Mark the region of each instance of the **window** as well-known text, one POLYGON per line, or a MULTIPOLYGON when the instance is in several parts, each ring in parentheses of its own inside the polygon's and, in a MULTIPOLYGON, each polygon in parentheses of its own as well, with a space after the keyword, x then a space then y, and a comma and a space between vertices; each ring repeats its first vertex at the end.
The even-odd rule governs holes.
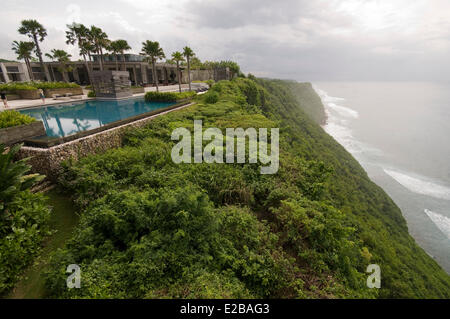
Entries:
POLYGON ((19 68, 16 66, 7 66, 6 68, 8 73, 19 73, 19 68))

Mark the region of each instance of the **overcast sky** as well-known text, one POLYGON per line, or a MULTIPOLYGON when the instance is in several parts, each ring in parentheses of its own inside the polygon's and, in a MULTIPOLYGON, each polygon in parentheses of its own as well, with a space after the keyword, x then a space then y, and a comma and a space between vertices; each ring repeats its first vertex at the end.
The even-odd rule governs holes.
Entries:
POLYGON ((167 56, 186 45, 190 45, 202 60, 232 59, 239 63, 244 72, 262 76, 303 80, 450 80, 450 0, 444 0, 223 0, 181 0, 173 1, 157 0, 81 0, 75 1, 55 0, 24 1, 18 0, 10 1, 2 0, 0 15, 0 58, 16 59, 10 47, 13 40, 27 40, 16 32, 22 19, 37 19, 48 29, 48 36, 42 44, 44 52, 56 48, 65 49, 78 58, 77 49, 65 44, 66 24, 74 21, 100 27, 113 39, 123 38, 129 41, 134 53, 139 53, 142 40, 156 40, 160 42, 167 56))

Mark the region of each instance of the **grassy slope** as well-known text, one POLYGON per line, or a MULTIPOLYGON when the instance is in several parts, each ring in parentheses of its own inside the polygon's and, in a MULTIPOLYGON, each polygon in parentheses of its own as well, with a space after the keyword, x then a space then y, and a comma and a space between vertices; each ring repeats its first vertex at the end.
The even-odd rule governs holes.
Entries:
POLYGON ((130 132, 123 148, 86 158, 66 169, 61 181, 84 211, 76 233, 65 249, 55 254, 47 282, 51 295, 58 297, 256 297, 450 297, 450 278, 410 237, 400 211, 383 190, 371 182, 357 161, 303 111, 307 111, 316 122, 322 121, 323 108, 311 85, 273 80, 239 80, 219 83, 212 88, 220 95, 219 103, 206 104, 201 96, 198 105, 154 120, 147 128, 130 132), (259 175, 258 165, 174 164, 170 158, 172 129, 179 127, 192 128, 192 119, 203 119, 205 127, 280 127, 280 171, 275 176, 259 175), (69 263, 79 263, 83 270, 83 288, 69 291, 65 287, 65 266, 69 263), (369 263, 380 264, 382 273, 382 288, 369 290, 365 285, 365 269, 369 263))

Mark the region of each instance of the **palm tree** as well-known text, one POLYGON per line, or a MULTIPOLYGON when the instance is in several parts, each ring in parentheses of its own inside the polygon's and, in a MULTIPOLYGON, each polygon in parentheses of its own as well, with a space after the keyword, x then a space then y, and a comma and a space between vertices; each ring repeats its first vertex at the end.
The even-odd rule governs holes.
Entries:
POLYGON ((15 41, 11 44, 13 45, 12 50, 16 53, 19 60, 24 60, 31 80, 34 80, 33 74, 31 66, 30 61, 32 58, 32 52, 35 46, 34 42, 15 41))
POLYGON ((181 94, 181 77, 180 66, 180 62, 184 61, 184 58, 182 53, 178 51, 177 51, 173 53, 172 54, 172 60, 176 62, 177 67, 178 77, 179 91, 181 94))
POLYGON ((111 42, 109 50, 114 54, 116 63, 116 70, 119 70, 118 63, 118 54, 121 54, 123 63, 123 66, 125 66, 125 57, 124 52, 131 49, 129 45, 126 40, 120 39, 111 42))
POLYGON ((60 63, 60 67, 58 69, 61 73, 63 76, 65 82, 69 82, 69 80, 67 74, 68 71, 71 71, 72 68, 66 64, 71 61, 70 60, 71 55, 66 52, 66 51, 58 49, 55 49, 51 50, 52 55, 48 54, 46 55, 56 60, 60 63))
POLYGON ((190 70, 190 58, 195 56, 195 54, 192 49, 187 46, 185 46, 183 50, 183 54, 185 57, 187 61, 188 71, 188 75, 189 91, 191 91, 191 87, 190 70))
POLYGON ((126 40, 123 40, 122 39, 114 41, 117 42, 117 45, 121 54, 123 63, 123 69, 126 70, 125 63, 125 51, 131 50, 131 48, 126 40))
POLYGON ((34 42, 37 56, 38 56, 42 70, 44 70, 45 76, 48 82, 50 80, 50 76, 47 69, 43 63, 42 54, 39 44, 39 42, 42 42, 47 35, 46 29, 38 21, 34 20, 21 20, 21 27, 17 30, 21 34, 28 35, 34 42))
POLYGON ((74 44, 77 43, 80 50, 80 55, 83 57, 88 74, 89 80, 92 85, 91 69, 88 62, 86 56, 89 56, 89 61, 91 58, 90 53, 94 51, 95 49, 89 41, 88 37, 89 33, 89 29, 82 24, 74 23, 71 25, 67 25, 69 31, 66 31, 66 44, 76 45, 74 44))
POLYGON ((88 33, 88 38, 94 46, 99 59, 100 69, 101 70, 103 70, 103 49, 105 49, 109 47, 110 42, 106 33, 101 30, 103 29, 93 26, 92 25, 88 33))
POLYGON ((151 41, 147 40, 147 41, 142 43, 142 46, 143 45, 141 54, 145 56, 146 56, 147 61, 152 64, 153 70, 153 79, 156 86, 156 90, 159 91, 158 81, 157 76, 158 78, 156 71, 156 61, 160 59, 165 58, 165 55, 162 48, 160 47, 159 42, 155 41, 151 41))
MULTIPOLYGON (((56 78, 54 72, 53 67, 54 66, 50 65, 50 69, 52 76, 53 80, 56 81, 56 78)), ((52 54, 46 53, 45 56, 49 58, 49 59, 53 61, 55 59, 54 56, 50 55, 52 54)))

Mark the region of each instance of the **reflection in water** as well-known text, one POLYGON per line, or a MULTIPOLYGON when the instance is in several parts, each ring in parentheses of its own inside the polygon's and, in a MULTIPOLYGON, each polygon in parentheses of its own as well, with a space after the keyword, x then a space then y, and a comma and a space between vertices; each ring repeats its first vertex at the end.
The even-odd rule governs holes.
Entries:
POLYGON ((119 101, 90 101, 79 104, 58 106, 53 106, 30 109, 19 111, 23 114, 26 114, 44 122, 47 137, 61 137, 73 135, 79 132, 94 129, 110 123, 125 119, 155 110, 173 105, 175 103, 169 102, 145 102, 144 99, 131 99, 119 101))

